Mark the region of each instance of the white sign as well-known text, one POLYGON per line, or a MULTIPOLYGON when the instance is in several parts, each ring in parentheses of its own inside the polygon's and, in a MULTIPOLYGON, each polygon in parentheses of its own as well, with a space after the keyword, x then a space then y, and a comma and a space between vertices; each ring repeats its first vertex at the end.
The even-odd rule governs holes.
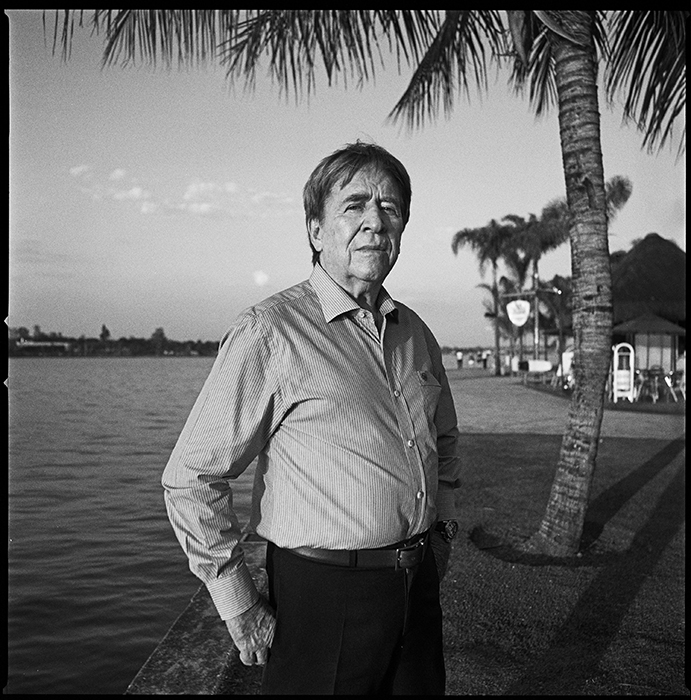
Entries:
POLYGON ((527 321, 530 315, 531 306, 529 301, 522 299, 517 299, 507 304, 506 308, 510 321, 515 325, 519 327, 524 325, 527 321))

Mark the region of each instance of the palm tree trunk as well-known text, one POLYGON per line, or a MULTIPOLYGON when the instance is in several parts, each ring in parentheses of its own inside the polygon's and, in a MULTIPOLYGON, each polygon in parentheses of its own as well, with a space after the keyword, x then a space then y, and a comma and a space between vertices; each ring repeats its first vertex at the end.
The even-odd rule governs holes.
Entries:
POLYGON ((533 262, 532 282, 533 288, 533 359, 539 359, 539 309, 538 288, 539 284, 538 265, 537 258, 533 262))
POLYGON ((524 545, 527 550, 559 557, 575 555, 579 548, 596 459, 603 412, 605 386, 609 369, 612 320, 611 278, 608 247, 605 190, 600 138, 600 118, 598 108, 595 51, 592 38, 592 19, 590 11, 559 11, 559 21, 573 35, 586 38, 585 45, 580 45, 552 34, 559 105, 560 134, 568 203, 573 219, 570 231, 574 306, 573 313, 575 346, 573 367, 575 386, 555 477, 546 510, 538 530, 524 545))
POLYGON ((501 376, 501 356, 500 337, 499 314, 500 299, 499 298, 499 292, 497 280, 497 265, 495 261, 493 264, 493 288, 492 288, 494 308, 493 307, 494 317, 494 330, 495 352, 495 376, 501 376))
POLYGON ((564 334, 563 326, 561 318, 557 318, 558 328, 558 359, 560 383, 559 388, 563 388, 565 379, 564 372, 563 355, 565 351, 564 334))

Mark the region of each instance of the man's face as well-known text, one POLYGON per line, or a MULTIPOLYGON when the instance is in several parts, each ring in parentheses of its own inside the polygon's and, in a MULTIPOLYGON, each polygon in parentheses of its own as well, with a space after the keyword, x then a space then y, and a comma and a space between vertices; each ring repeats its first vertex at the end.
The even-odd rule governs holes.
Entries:
POLYGON ((322 221, 310 221, 310 238, 316 250, 320 251, 320 264, 339 284, 352 293, 370 284, 381 284, 395 263, 399 253, 401 235, 405 226, 403 218, 403 204, 398 187, 390 177, 378 171, 369 169, 358 172, 349 183, 342 188, 340 183, 334 186, 325 203, 322 221))

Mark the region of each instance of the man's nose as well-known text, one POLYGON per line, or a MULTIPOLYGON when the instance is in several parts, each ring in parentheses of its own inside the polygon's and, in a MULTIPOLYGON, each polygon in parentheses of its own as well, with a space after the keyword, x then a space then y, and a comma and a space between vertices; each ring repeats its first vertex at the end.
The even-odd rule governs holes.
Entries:
POLYGON ((366 207, 362 227, 367 230, 375 232, 379 232, 384 230, 386 225, 384 217, 378 206, 373 204, 366 207))

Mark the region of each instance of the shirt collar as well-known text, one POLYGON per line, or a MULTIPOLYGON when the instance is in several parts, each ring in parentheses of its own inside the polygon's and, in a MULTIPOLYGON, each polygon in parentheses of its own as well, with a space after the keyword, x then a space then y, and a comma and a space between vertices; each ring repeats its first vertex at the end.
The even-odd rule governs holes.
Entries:
MULTIPOLYGON (((356 301, 336 282, 328 274, 319 263, 315 263, 309 282, 316 293, 322 308, 325 319, 328 323, 340 315, 349 313, 360 308, 356 301)), ((397 323, 398 310, 394 301, 383 286, 377 299, 379 311, 383 316, 391 315, 390 319, 397 323)))

